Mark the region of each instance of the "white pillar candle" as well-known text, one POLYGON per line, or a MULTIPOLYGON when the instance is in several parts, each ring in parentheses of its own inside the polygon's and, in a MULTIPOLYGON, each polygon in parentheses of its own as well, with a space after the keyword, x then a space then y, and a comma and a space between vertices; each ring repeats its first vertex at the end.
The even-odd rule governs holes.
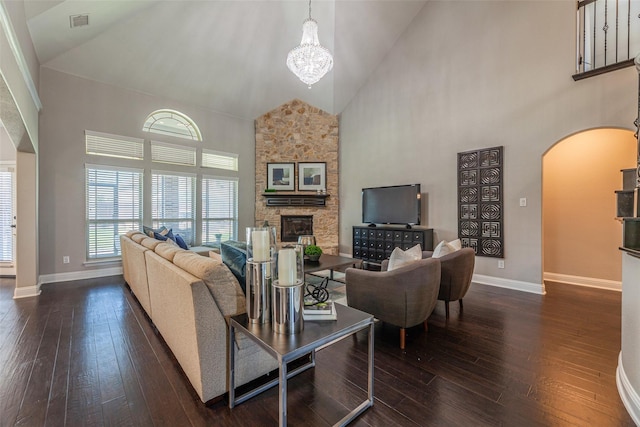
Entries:
POLYGON ((279 284, 283 286, 291 286, 295 284, 296 280, 297 273, 296 268, 296 254, 294 249, 283 249, 279 251, 278 258, 278 274, 279 284))
POLYGON ((253 258, 254 262, 260 262, 269 261, 270 257, 270 248, 269 235, 268 230, 253 230, 251 236, 252 240, 253 258))

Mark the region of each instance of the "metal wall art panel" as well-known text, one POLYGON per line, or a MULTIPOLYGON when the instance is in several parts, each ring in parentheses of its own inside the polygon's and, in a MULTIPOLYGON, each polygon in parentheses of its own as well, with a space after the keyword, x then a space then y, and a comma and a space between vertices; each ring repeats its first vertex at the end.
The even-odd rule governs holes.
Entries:
POLYGON ((458 153, 458 234, 463 246, 473 248, 478 256, 504 258, 503 211, 503 146, 458 153))

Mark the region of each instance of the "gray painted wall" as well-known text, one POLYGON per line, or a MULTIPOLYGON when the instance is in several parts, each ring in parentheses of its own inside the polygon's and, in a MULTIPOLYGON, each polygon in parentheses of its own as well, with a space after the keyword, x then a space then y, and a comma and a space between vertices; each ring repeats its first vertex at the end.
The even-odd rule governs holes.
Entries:
POLYGON ((351 253, 352 226, 361 222, 360 192, 363 187, 421 182, 427 201, 423 222, 436 230, 436 239, 454 239, 457 235, 457 152, 501 145, 505 147, 504 187, 505 269, 497 269, 497 259, 477 257, 476 274, 536 284, 542 284, 541 200, 542 154, 560 139, 582 130, 601 127, 632 129, 636 114, 637 78, 635 70, 630 68, 576 82, 572 81, 575 59, 575 3, 551 1, 490 2, 480 1, 468 2, 428 1, 412 24, 341 115, 340 138, 340 192, 342 203, 340 219, 340 252, 351 253), (518 207, 521 197, 528 198, 528 207, 518 207))
MULTIPOLYGON (((92 268, 84 265, 85 257, 85 163, 122 164, 121 160, 115 162, 111 158, 86 155, 84 131, 89 130, 142 138, 149 138, 141 129, 148 114, 158 109, 167 108, 180 111, 192 118, 200 128, 204 141, 202 147, 239 154, 240 179, 239 183, 240 213, 239 237, 243 237, 245 226, 253 225, 255 192, 254 185, 255 163, 254 122, 155 97, 76 77, 43 67, 41 71, 40 94, 43 104, 43 109, 40 117, 39 188, 39 229, 40 275, 70 272, 77 272, 92 268), (70 264, 63 264, 61 258, 66 255, 70 256, 70 264)), ((153 164, 146 159, 143 163, 146 172, 152 169, 166 169, 160 164, 153 164)), ((153 139, 168 142, 185 142, 179 139, 155 135, 153 139)), ((223 171, 208 169, 207 173, 213 175, 226 175, 223 171)), ((140 162, 128 161, 127 166, 140 167, 140 162)), ((150 204, 144 214, 150 225, 150 204)), ((186 172, 194 172, 194 168, 182 168, 186 172)))
POLYGON ((16 151, 15 147, 5 129, 0 121, 0 161, 16 161, 16 151))

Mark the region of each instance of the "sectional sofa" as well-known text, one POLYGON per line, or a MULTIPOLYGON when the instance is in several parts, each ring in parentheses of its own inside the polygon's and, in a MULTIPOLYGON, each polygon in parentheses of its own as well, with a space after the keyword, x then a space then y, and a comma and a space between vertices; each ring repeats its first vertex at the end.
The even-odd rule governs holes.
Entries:
MULTIPOLYGON (((124 277, 131 290, 173 353, 200 399, 205 403, 222 396, 228 391, 227 367, 228 359, 227 339, 229 316, 246 312, 245 296, 236 278, 222 261, 220 255, 213 253, 208 257, 150 237, 138 231, 132 231, 120 236, 124 277)), ((236 357, 235 372, 237 385, 244 384, 277 368, 277 362, 262 349, 239 333, 236 337, 236 357)))

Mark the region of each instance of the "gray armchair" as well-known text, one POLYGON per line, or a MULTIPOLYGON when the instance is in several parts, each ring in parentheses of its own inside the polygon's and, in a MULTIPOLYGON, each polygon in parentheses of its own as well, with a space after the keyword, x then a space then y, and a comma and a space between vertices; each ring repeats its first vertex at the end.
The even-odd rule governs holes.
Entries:
MULTIPOLYGON (((439 258, 441 265, 441 278, 438 299, 445 302, 446 318, 449 318, 449 302, 458 300, 459 302, 461 312, 463 308, 463 298, 466 294, 470 286, 474 269, 475 261, 475 253, 473 249, 469 248, 464 248, 439 258)), ((423 251, 423 259, 431 257, 432 252, 428 251, 423 251)))
POLYGON ((426 331, 427 327, 427 319, 435 307, 437 301, 441 272, 439 260, 430 258, 416 261, 392 271, 372 271, 350 268, 346 270, 346 292, 347 302, 349 306, 369 313, 380 320, 400 327, 400 348, 405 349, 405 329, 423 323, 426 331))

